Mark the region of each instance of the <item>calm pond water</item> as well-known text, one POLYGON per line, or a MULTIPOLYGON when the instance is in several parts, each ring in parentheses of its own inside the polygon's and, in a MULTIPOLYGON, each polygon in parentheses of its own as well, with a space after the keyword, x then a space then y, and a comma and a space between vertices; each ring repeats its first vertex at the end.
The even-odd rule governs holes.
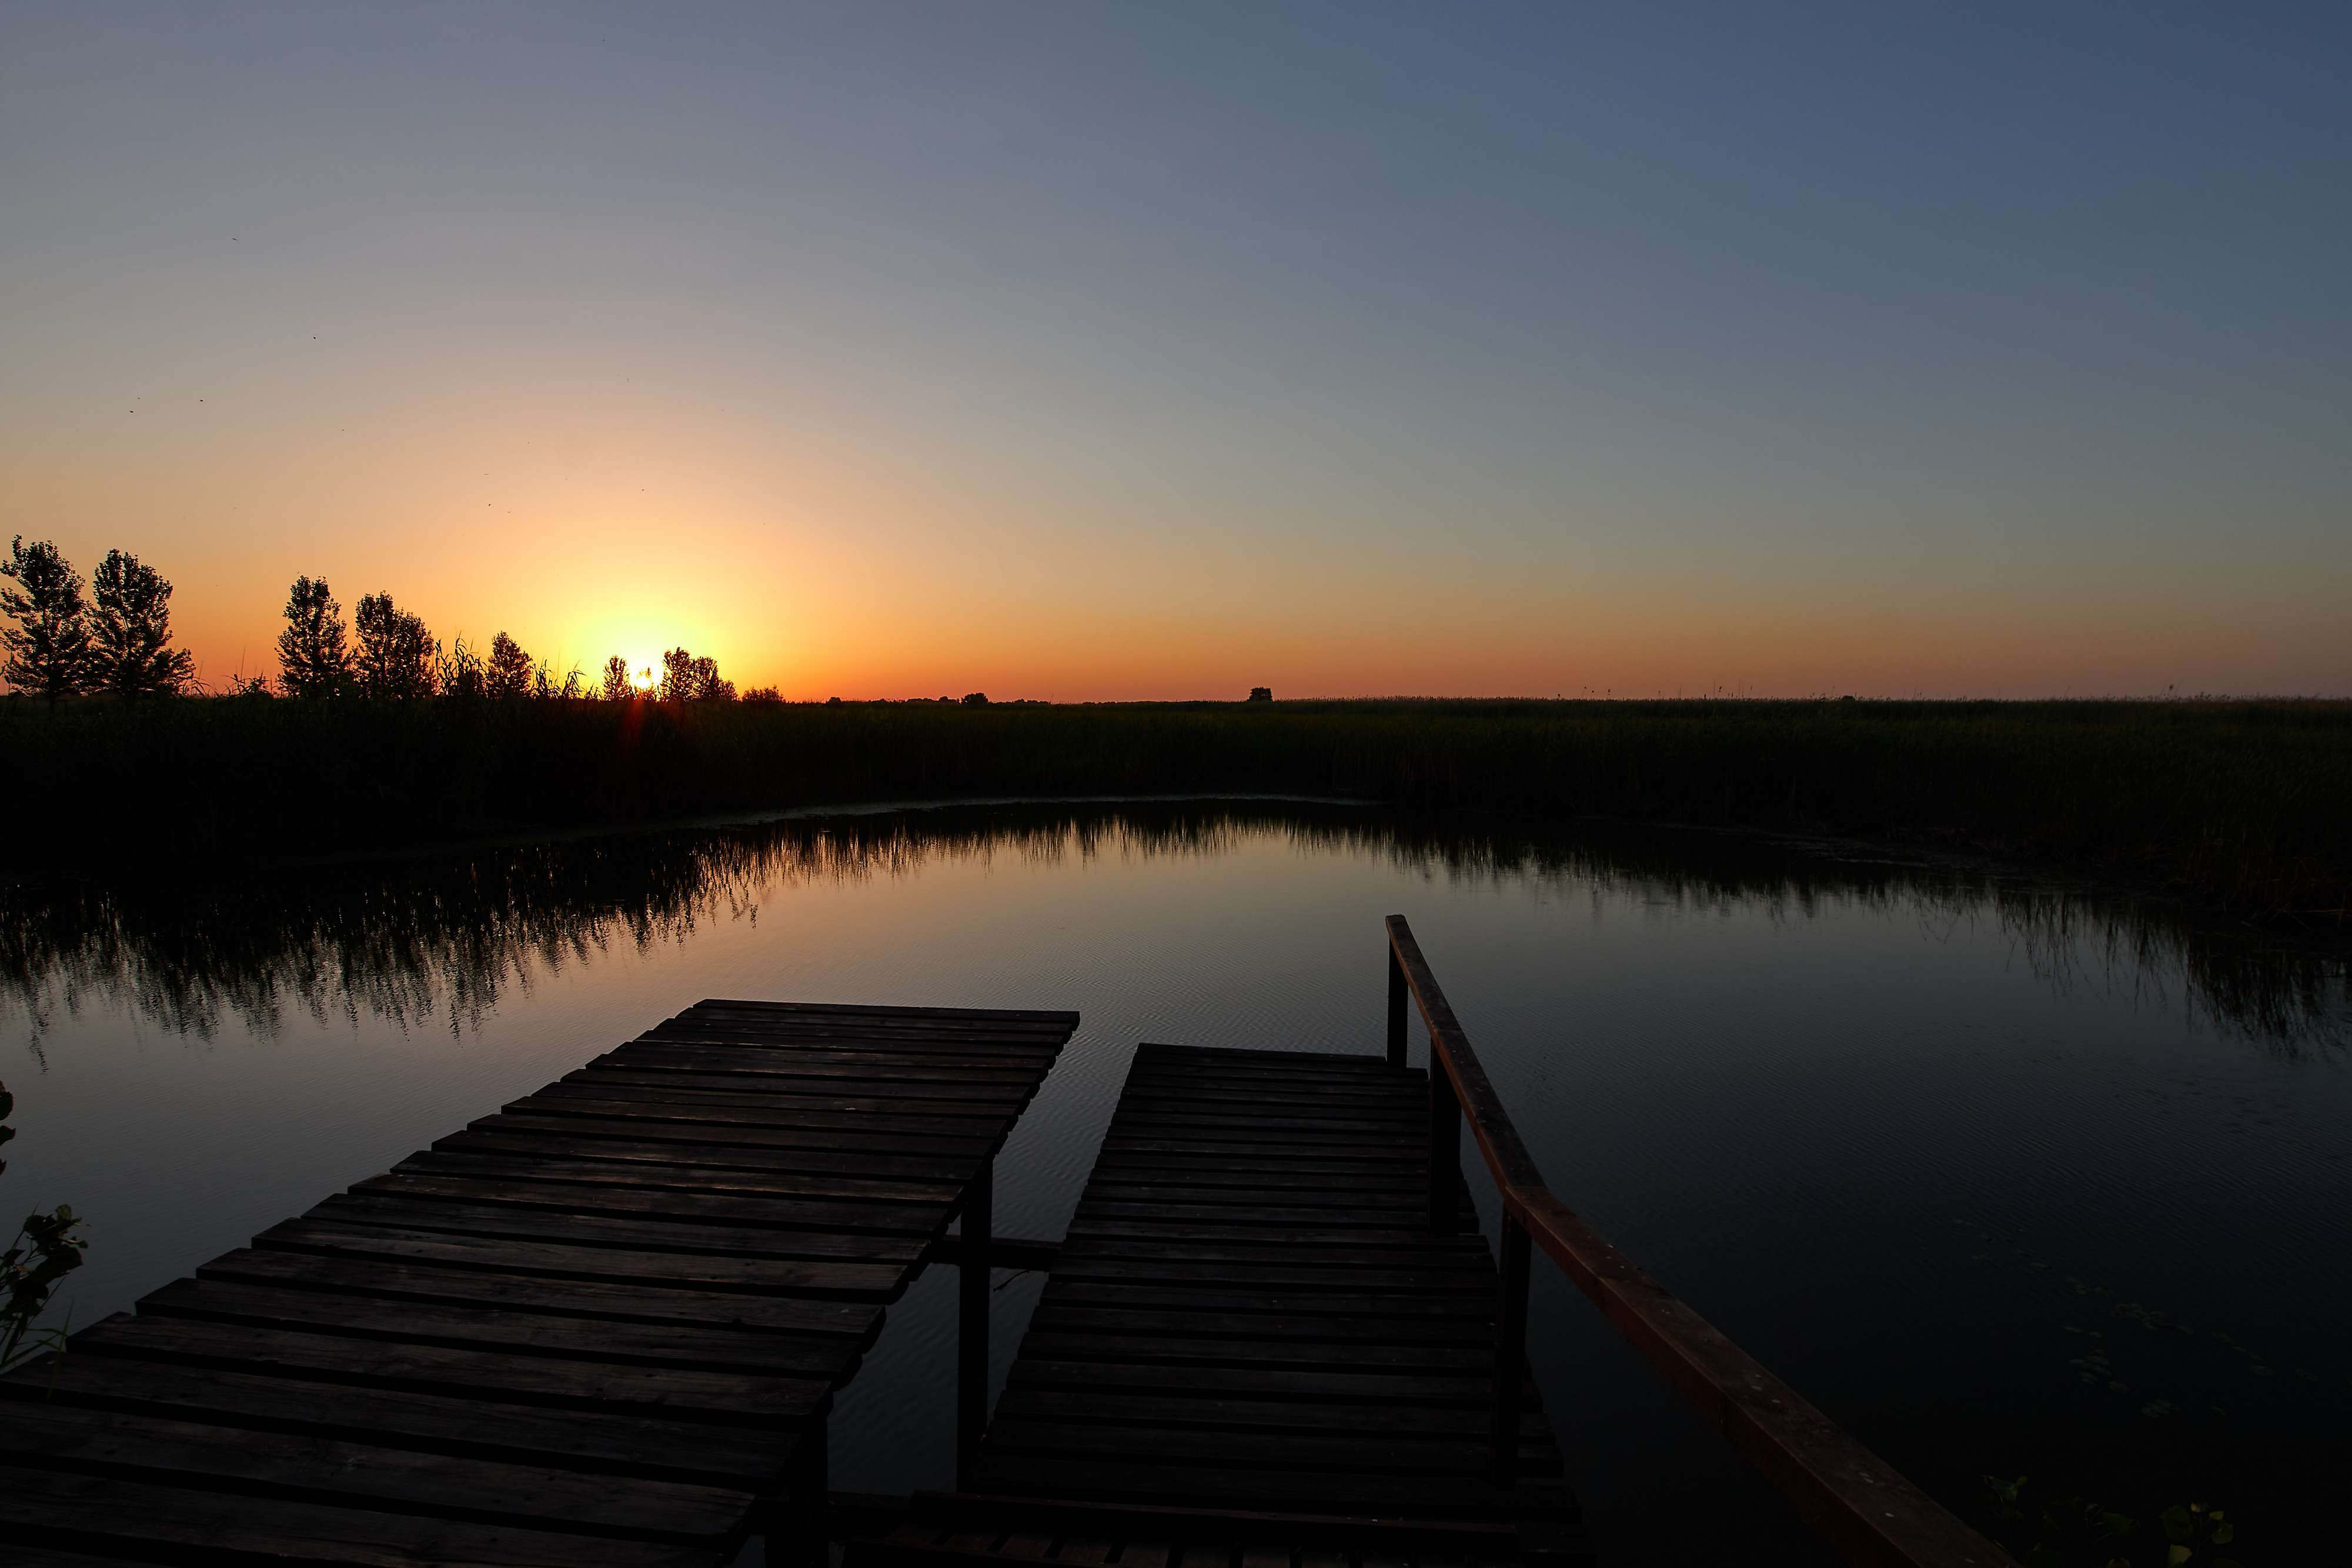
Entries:
MULTIPOLYGON (((0 1202, 11 1214, 68 1201, 89 1218, 89 1257, 61 1302, 84 1324, 706 996, 1081 1009, 1084 1023, 1000 1162, 999 1228, 1055 1237, 1073 1207, 1136 1041, 1375 1051, 1382 1027, 1381 915, 1405 912, 1556 1191, 1768 1364, 1973 1520, 1987 1470, 2152 1511, 2193 1498, 2232 1507, 2252 1568, 2343 1542, 2325 1508, 2352 1482, 2352 1003, 2342 955, 2189 927, 2158 910, 1988 873, 1703 833, 1404 824, 1371 810, 1249 802, 921 810, 481 849, 217 887, 0 889, 0 1072, 18 1102, 0 1202)), ((1693 1552, 1802 1557, 1787 1520, 1654 1385, 1587 1303, 1538 1260, 1531 1354, 1609 1559, 1690 1561, 1693 1552)), ((835 1418, 836 1485, 898 1491, 948 1482, 951 1274, 919 1283, 835 1418)), ((1037 1292, 1034 1276, 1006 1277, 997 1294, 1000 1377, 1037 1292)))

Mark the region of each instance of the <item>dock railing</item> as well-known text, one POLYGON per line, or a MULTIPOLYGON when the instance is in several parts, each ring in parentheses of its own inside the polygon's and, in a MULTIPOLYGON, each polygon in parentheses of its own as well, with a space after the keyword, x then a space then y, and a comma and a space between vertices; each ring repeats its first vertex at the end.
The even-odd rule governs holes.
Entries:
POLYGON ((1430 1155, 1428 1223, 1434 1231, 1455 1227, 1461 1126, 1465 1120, 1501 1197, 1492 1440, 1493 1472, 1501 1485, 1515 1481, 1532 1250, 1540 1249, 1585 1293, 1706 1425, 1723 1437, 1779 1490, 1808 1525, 1857 1568, 2015 1568, 2011 1558, 1885 1463, 1614 1248, 1547 1186, 1402 915, 1390 916, 1388 934, 1387 1053, 1392 1066, 1405 1066, 1409 1010, 1417 1009, 1430 1034, 1430 1155))

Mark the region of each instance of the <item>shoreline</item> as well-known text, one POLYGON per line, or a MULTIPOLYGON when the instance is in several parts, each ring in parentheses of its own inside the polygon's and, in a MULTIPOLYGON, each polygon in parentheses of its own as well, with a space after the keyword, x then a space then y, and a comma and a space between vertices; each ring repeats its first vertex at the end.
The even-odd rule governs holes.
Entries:
POLYGON ((0 778, 20 806, 12 871, 144 874, 343 862, 617 831, 682 831, 830 815, 993 805, 1285 801, 1566 823, 1602 821, 1720 831, 1991 863, 2180 899, 2214 914, 2303 925, 2343 925, 2352 906, 2352 704, 1397 703, 1067 707, 424 701, 399 704, 226 700, 71 706, 51 716, 0 704, 0 778))

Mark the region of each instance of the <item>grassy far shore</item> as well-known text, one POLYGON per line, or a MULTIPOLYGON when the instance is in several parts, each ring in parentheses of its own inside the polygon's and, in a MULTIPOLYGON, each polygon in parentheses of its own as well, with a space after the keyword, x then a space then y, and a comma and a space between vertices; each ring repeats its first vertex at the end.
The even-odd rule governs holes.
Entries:
POLYGON ((2352 901, 2352 703, 2323 700, 1979 702, 1393 700, 1172 705, 1011 706, 231 698, 0 704, 0 784, 13 806, 12 862, 17 869, 160 868, 397 848, 481 834, 653 822, 700 815, 888 800, 1103 794, 1295 793, 1360 798, 1419 810, 1615 817, 1922 843, 2126 878, 2243 915, 2342 922, 2352 901))

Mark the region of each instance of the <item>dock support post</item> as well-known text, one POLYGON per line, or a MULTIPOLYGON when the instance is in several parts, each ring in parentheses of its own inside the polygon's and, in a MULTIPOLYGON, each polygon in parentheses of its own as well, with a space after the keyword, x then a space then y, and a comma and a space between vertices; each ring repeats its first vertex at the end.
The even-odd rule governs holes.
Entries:
POLYGON ((1498 1487, 1514 1487, 1517 1480, 1517 1451, 1522 1384, 1525 1375, 1531 1241, 1527 1228, 1508 1208, 1507 1197, 1500 1225, 1491 1443, 1492 1473, 1498 1487))
POLYGON ((805 1422, 803 1434, 780 1492, 769 1494, 757 1516, 765 1561, 776 1568, 825 1568, 829 1559, 830 1519, 829 1420, 832 1400, 829 1395, 819 1410, 805 1422))
POLYGON ((990 1368, 989 1311, 991 1305, 993 1155, 982 1165, 965 1196, 962 1208, 959 1281, 959 1352, 955 1458, 959 1488, 968 1488, 971 1468, 987 1424, 990 1368))
POLYGON ((1402 1070, 1406 1066, 1408 1000, 1409 995, 1407 977, 1393 946, 1390 946, 1387 950, 1386 1044, 1388 1063, 1391 1068, 1402 1070))

